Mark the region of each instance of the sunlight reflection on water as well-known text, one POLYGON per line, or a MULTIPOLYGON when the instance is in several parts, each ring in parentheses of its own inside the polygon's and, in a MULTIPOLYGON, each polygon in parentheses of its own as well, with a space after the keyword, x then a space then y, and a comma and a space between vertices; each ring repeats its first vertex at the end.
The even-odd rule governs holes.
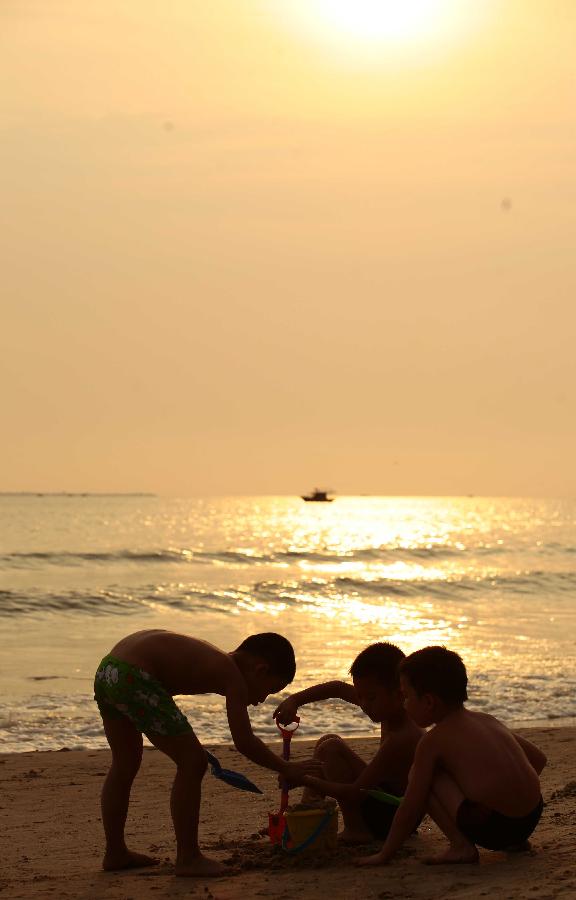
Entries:
MULTIPOLYGON (((354 656, 368 643, 384 639, 397 643, 406 653, 430 643, 444 643, 462 654, 472 678, 471 702, 512 720, 573 715, 575 711, 576 503, 564 501, 464 498, 339 498, 332 504, 306 504, 296 498, 228 498, 189 500, 114 497, 110 498, 1 498, 0 537, 0 633, 3 649, 1 672, 11 724, 3 736, 12 740, 40 740, 42 710, 51 709, 51 730, 42 732, 42 741, 64 741, 67 719, 56 715, 58 708, 70 709, 68 676, 72 656, 80 673, 71 690, 76 703, 69 728, 86 742, 101 743, 100 727, 89 699, 90 682, 96 662, 119 636, 139 628, 160 626, 196 634, 229 649, 251 631, 276 630, 286 634, 296 647, 299 664, 294 690, 316 680, 345 678, 354 656), (27 738, 15 722, 33 694, 30 675, 59 677, 44 683, 46 702, 34 715, 27 711, 27 738)), ((332 704, 306 710, 308 732, 321 730, 331 715, 333 727, 358 730, 367 722, 356 714, 332 704)), ((208 739, 225 739, 227 726, 208 697, 182 701, 208 739)), ((256 722, 267 734, 272 700, 253 714, 256 722)))

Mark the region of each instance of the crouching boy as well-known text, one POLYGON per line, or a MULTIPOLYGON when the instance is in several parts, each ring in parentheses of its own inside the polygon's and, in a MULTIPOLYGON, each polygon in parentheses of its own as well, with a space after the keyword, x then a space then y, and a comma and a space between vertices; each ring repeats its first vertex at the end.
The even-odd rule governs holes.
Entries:
POLYGON ((494 850, 518 849, 526 842, 539 821, 543 806, 539 776, 546 763, 545 755, 530 742, 512 733, 492 715, 467 710, 463 704, 467 697, 467 672, 459 655, 440 646, 426 647, 410 655, 400 664, 400 682, 408 715, 421 727, 435 726, 422 739, 417 748, 407 791, 382 849, 378 854, 358 860, 360 865, 378 865, 387 863, 402 845, 424 813, 428 812, 449 840, 449 847, 443 855, 427 861, 432 864, 478 862, 478 847, 494 850))
POLYGON ((281 703, 273 715, 282 723, 292 721, 300 706, 309 703, 334 698, 342 699, 361 708, 371 720, 381 725, 380 747, 368 765, 339 735, 330 734, 323 736, 316 744, 314 755, 322 764, 322 778, 306 776, 303 802, 314 802, 314 798, 327 795, 338 799, 345 827, 339 838, 349 843, 367 843, 375 838, 385 839, 397 808, 364 793, 365 789, 374 788, 399 796, 404 794, 416 747, 423 732, 405 713, 398 678, 398 666, 405 656, 398 647, 388 643, 376 643, 365 648, 354 661, 350 670, 354 684, 336 681, 315 685, 293 695, 281 703))

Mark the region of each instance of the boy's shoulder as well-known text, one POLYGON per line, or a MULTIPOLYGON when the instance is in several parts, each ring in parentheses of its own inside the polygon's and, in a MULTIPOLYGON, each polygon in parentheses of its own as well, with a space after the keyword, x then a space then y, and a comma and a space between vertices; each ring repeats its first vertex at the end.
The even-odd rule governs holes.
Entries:
POLYGON ((471 710, 463 706, 456 717, 448 719, 437 724, 434 728, 446 730, 446 726, 452 730, 457 729, 461 730, 469 728, 473 730, 479 729, 500 730, 508 731, 504 723, 491 714, 476 710, 471 710))
POLYGON ((463 707, 456 716, 449 716, 437 723, 427 732, 426 737, 428 745, 445 746, 456 740, 473 741, 481 740, 483 735, 498 733, 503 734, 510 734, 506 726, 494 716, 483 712, 470 710, 463 707))

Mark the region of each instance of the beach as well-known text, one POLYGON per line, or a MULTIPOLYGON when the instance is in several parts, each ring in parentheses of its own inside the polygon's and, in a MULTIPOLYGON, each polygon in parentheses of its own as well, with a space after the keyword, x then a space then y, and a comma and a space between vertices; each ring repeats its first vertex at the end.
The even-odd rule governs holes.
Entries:
MULTIPOLYGON (((130 847, 160 858, 158 867, 107 874, 100 869, 103 840, 98 799, 110 758, 107 750, 54 750, 0 755, 0 829, 4 839, 0 864, 0 896, 13 900, 41 897, 119 900, 192 896, 223 900, 258 897, 310 900, 331 896, 342 898, 500 898, 572 898, 576 896, 576 786, 575 775, 576 727, 530 727, 518 731, 542 748, 549 758, 542 777, 545 812, 533 837, 531 852, 511 855, 480 851, 480 866, 423 867, 422 860, 439 849, 443 839, 428 817, 394 863, 384 868, 359 870, 353 859, 377 847, 343 848, 308 858, 290 857, 273 847, 258 833, 267 823, 267 813, 277 808, 279 796, 275 775, 248 762, 229 744, 209 745, 224 766, 240 770, 262 787, 263 796, 233 790, 208 774, 204 780, 200 832, 203 851, 235 867, 237 874, 218 880, 175 878, 173 869, 174 841, 169 812, 169 793, 173 764, 154 748, 145 748, 142 766, 134 785, 127 829, 130 847)), ((375 738, 352 738, 355 749, 367 759, 375 752, 375 738)), ((306 757, 313 743, 303 740, 293 742, 293 759, 306 757)), ((281 746, 270 744, 278 753, 281 746)))

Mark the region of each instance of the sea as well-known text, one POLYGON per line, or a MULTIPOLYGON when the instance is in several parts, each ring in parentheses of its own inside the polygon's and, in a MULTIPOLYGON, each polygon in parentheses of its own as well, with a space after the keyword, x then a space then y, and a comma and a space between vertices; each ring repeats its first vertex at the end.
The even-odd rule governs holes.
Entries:
MULTIPOLYGON (((250 633, 275 630, 292 640, 297 656, 297 677, 287 691, 250 711, 255 732, 266 740, 276 733, 272 714, 278 702, 290 692, 324 680, 347 679, 352 660, 368 643, 393 641, 407 653, 431 644, 442 644, 462 655, 469 673, 469 707, 497 715, 508 724, 562 724, 576 717, 576 500, 339 496, 331 503, 305 503, 298 497, 277 496, 185 499, 127 495, 1 495, 0 500, 0 752, 106 746, 92 689, 95 666, 120 637, 140 629, 160 627, 198 636, 230 652, 250 633)), ((375 729, 359 709, 336 700, 302 708, 301 735, 309 738, 328 731, 351 735, 375 733, 375 729)), ((201 741, 231 743, 222 699, 214 694, 179 699, 201 741)))

